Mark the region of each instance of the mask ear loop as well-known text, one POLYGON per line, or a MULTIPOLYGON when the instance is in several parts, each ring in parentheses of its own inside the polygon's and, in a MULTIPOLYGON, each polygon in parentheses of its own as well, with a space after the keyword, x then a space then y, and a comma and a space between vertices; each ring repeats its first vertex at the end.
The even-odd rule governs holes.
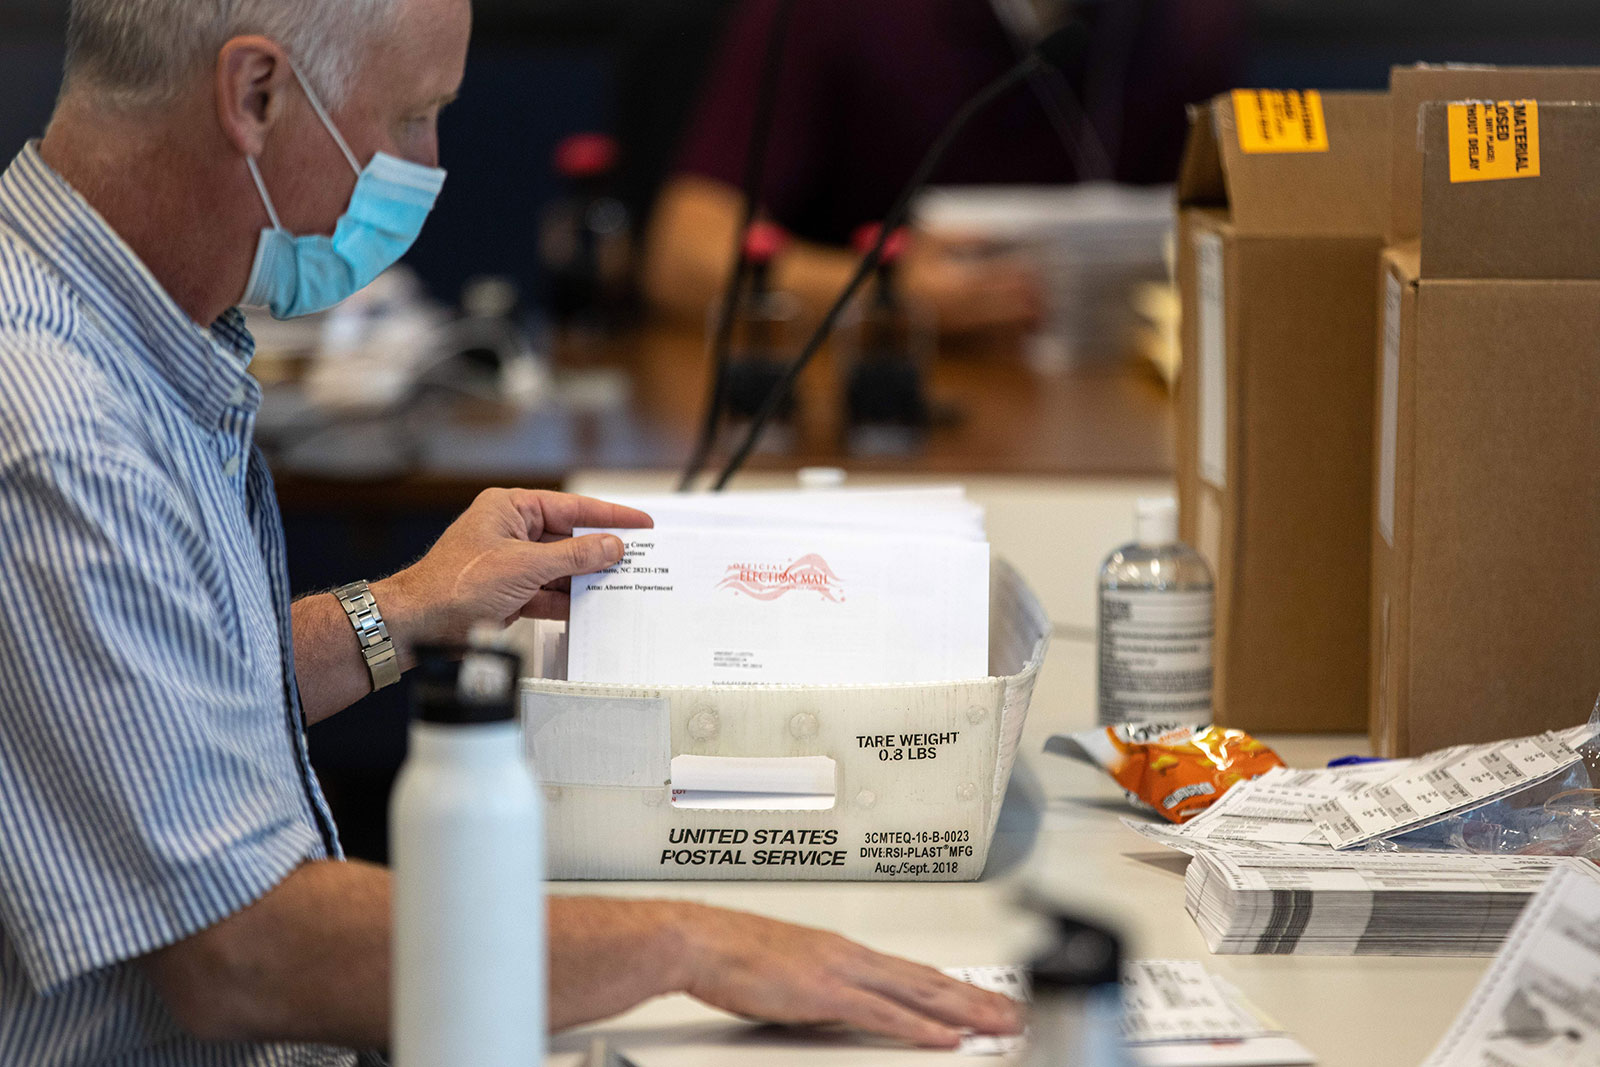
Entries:
POLYGON ((344 155, 355 174, 360 178, 363 169, 306 78, 291 61, 290 69, 299 82, 306 97, 316 114, 344 155))
POLYGON ((267 190, 254 157, 247 157, 247 165, 266 210, 273 228, 278 231, 283 231, 284 229, 267 190))

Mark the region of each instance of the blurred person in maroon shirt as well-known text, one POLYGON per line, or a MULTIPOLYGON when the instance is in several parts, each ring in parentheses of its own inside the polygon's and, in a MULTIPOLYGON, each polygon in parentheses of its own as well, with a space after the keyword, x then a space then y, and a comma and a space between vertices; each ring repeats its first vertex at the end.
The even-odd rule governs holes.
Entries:
MULTIPOLYGON (((1173 180, 1187 123, 1183 106, 1231 86, 1242 54, 1244 0, 797 0, 782 57, 770 144, 759 200, 762 213, 796 236, 777 267, 774 285, 797 293, 810 311, 819 315, 846 283, 856 258, 846 247, 857 226, 880 219, 946 122, 966 100, 1014 64, 1045 33, 1073 18, 1083 20, 1090 45, 1078 69, 1048 73, 1004 96, 967 129, 933 177, 934 185, 1050 184, 1109 178, 1138 184, 1173 180), (1074 155, 1099 171, 1079 174, 1074 155)), ((762 68, 777 12, 778 0, 744 0, 735 12, 676 168, 656 205, 648 238, 643 283, 655 306, 698 319, 725 283, 742 206, 740 188, 762 68)), ((1036 279, 1015 261, 976 255, 964 244, 917 237, 901 271, 907 290, 932 304, 946 337, 1025 330, 1037 321, 1042 303, 1036 279)))

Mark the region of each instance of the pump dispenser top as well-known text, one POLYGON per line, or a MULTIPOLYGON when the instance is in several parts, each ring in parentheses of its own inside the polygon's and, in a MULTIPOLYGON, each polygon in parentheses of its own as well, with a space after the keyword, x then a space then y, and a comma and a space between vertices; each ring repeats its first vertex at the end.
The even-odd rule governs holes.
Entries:
POLYGON ((1153 547, 1172 544, 1178 541, 1178 513, 1175 499, 1170 497, 1140 497, 1136 505, 1136 542, 1141 545, 1153 547))

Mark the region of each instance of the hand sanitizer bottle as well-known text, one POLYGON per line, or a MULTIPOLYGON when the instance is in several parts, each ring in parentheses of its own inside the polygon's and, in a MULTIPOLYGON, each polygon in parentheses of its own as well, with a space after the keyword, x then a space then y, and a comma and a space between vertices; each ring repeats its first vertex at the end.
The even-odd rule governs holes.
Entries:
POLYGON ((1136 540, 1112 552, 1099 571, 1098 719, 1103 726, 1129 722, 1210 723, 1212 707, 1213 575, 1203 556, 1177 539, 1177 503, 1169 497, 1139 499, 1136 514, 1136 540))
POLYGON ((457 662, 461 650, 422 649, 413 692, 417 715, 391 807, 393 890, 393 1059, 396 1067, 534 1067, 543 1063, 546 1044, 546 965, 542 793, 524 756, 515 712, 520 662, 516 655, 475 642, 457 662))

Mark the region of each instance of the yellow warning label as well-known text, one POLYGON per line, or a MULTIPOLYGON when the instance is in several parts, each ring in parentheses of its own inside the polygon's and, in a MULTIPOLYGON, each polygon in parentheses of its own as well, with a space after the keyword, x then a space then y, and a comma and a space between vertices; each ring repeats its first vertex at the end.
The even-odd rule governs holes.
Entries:
POLYGON ((1241 150, 1246 153, 1295 153, 1326 152, 1329 146, 1320 93, 1313 90, 1234 90, 1232 94, 1235 118, 1241 150))
POLYGON ((1536 177, 1540 174, 1540 153, 1537 102, 1529 100, 1455 103, 1448 106, 1448 128, 1450 179, 1452 183, 1536 177))

